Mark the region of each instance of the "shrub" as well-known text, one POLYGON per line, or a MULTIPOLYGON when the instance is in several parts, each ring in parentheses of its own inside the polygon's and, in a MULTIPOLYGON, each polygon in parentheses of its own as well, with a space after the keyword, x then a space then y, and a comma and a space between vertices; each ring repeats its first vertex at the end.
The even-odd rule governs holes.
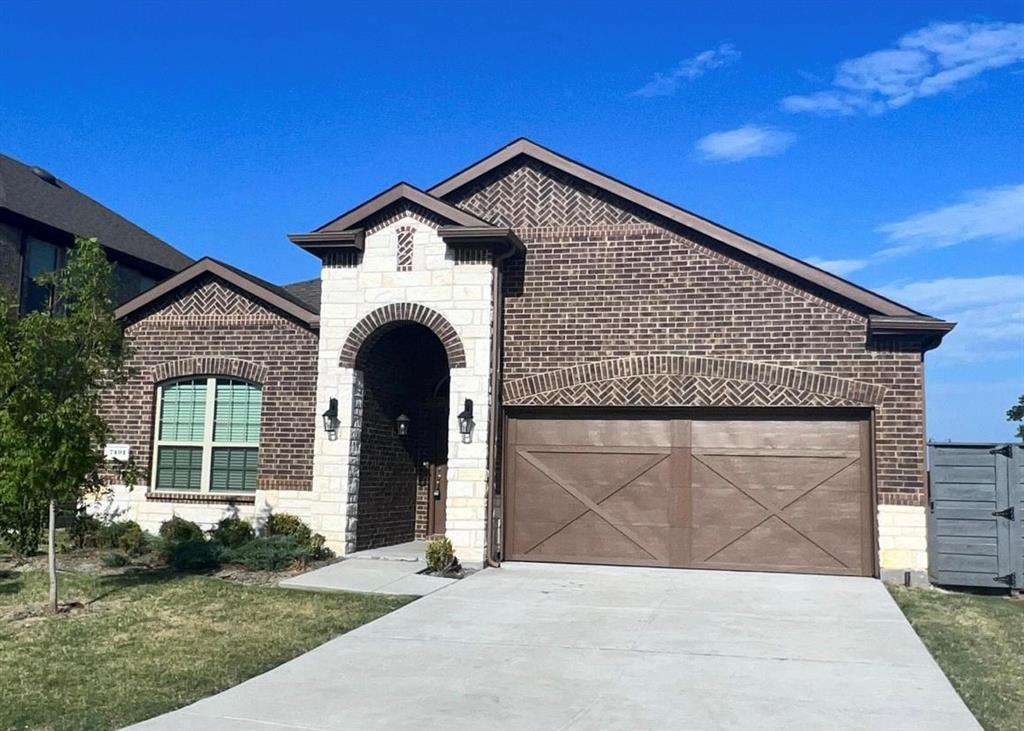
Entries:
POLYGON ((431 539, 427 544, 425 554, 427 566, 432 571, 438 573, 442 573, 452 569, 457 565, 451 540, 444 536, 438 536, 431 539))
POLYGON ((111 551, 102 554, 99 559, 103 566, 110 568, 124 567, 131 563, 131 558, 127 553, 120 551, 111 551))
POLYGON ((100 527, 96 535, 95 542, 97 547, 107 549, 117 549, 132 555, 138 555, 143 553, 149 548, 144 531, 137 522, 129 520, 109 523, 100 527))
POLYGON ((309 556, 309 548, 294 535, 278 535, 256 538, 228 552, 225 558, 232 563, 236 563, 249 570, 277 571, 295 564, 304 564, 309 556))
POLYGON ((169 566, 178 571, 197 571, 215 568, 220 565, 223 549, 217 544, 200 537, 181 540, 164 540, 161 551, 162 556, 169 566))
POLYGON ((0 500, 0 536, 14 553, 20 555, 31 555, 37 551, 42 540, 47 517, 47 504, 30 497, 16 496, 8 500, 0 500))
POLYGON ((311 537, 311 532, 308 526, 297 516, 285 513, 270 514, 266 524, 266 530, 267 536, 293 536, 302 544, 308 544, 311 537))
POLYGON ((103 524, 97 519, 83 512, 77 512, 67 527, 66 532, 71 545, 74 549, 92 548, 97 547, 97 539, 103 524))
POLYGON ((247 521, 234 517, 228 517, 221 520, 210 532, 210 537, 215 541, 226 548, 236 548, 252 540, 255 535, 253 528, 247 521))
POLYGON ((161 524, 159 531, 160 537, 166 542, 170 542, 174 543, 187 541, 204 540, 204 534, 201 528, 195 523, 176 516, 161 524))

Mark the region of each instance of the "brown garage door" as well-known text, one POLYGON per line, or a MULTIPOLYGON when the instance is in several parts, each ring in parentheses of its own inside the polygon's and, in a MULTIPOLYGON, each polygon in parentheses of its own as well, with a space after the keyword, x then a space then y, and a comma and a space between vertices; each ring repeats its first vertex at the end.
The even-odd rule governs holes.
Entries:
POLYGON ((768 412, 764 416, 683 418, 643 415, 518 416, 509 420, 505 473, 506 495, 506 559, 520 560, 872 575, 875 571, 868 420, 860 415, 791 416, 768 412))

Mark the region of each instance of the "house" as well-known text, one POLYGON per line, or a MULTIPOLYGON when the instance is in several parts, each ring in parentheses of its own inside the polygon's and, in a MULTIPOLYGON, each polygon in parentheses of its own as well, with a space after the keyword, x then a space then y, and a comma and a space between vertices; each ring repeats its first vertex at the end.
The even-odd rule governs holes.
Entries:
POLYGON ((138 376, 109 396, 109 419, 146 474, 134 491, 117 486, 104 506, 153 528, 174 514, 209 525, 227 514, 259 519, 270 511, 294 512, 343 553, 445 533, 464 564, 517 560, 874 575, 885 569, 922 569, 926 566, 923 358, 953 326, 878 295, 522 138, 425 190, 402 182, 309 232, 289 238, 321 261, 320 278, 280 288, 212 259, 199 260, 117 310, 135 347, 138 376))
POLYGON ((191 264, 191 259, 173 247, 132 223, 43 169, 0 155, 0 287, 23 312, 50 308, 52 290, 33 281, 37 276, 56 270, 62 265, 77 236, 98 238, 115 266, 115 298, 118 303, 131 299, 159 281, 191 264))

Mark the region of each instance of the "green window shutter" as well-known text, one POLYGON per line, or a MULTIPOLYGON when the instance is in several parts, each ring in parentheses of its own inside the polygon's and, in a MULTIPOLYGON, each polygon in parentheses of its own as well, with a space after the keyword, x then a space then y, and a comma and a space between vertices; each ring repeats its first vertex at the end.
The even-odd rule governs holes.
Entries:
POLYGON ((205 379, 197 379, 166 384, 161 390, 161 416, 159 428, 159 440, 166 441, 203 442, 204 430, 207 384, 205 379))
POLYGON ((211 491, 247 491, 256 489, 258 458, 258 448, 221 447, 212 449, 211 482, 210 487, 211 491))
POLYGON ((174 447, 160 446, 158 450, 156 481, 156 490, 198 490, 201 484, 202 468, 202 447, 174 447))
POLYGON ((262 392, 259 386, 241 381, 226 379, 218 379, 216 385, 214 427, 213 441, 218 442, 249 443, 258 443, 260 436, 260 426, 262 399, 262 392))

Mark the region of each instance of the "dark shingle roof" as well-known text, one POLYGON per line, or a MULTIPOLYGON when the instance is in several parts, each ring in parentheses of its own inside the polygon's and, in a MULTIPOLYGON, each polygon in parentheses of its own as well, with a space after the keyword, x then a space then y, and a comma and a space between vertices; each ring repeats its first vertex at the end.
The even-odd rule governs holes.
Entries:
POLYGON ((0 153, 0 208, 77 236, 98 238, 104 247, 172 271, 179 271, 193 263, 191 258, 59 179, 49 182, 35 173, 31 167, 0 153))
POLYGON ((300 300, 314 312, 320 313, 321 287, 321 278, 316 278, 310 280, 302 281, 283 285, 283 289, 300 300))

